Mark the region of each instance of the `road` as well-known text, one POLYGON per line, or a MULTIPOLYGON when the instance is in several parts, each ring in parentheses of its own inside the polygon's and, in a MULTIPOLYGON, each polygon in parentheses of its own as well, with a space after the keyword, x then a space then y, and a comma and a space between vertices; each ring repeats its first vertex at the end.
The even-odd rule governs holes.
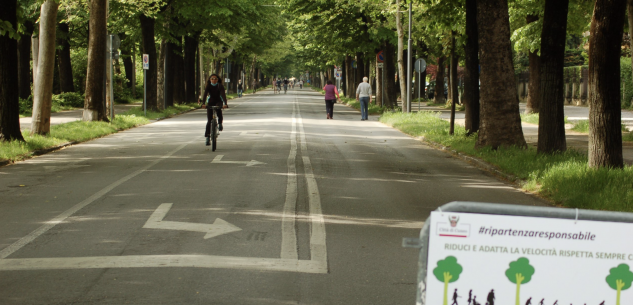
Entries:
POLYGON ((289 91, 287 95, 275 95, 270 91, 231 101, 215 153, 204 145, 203 130, 207 115, 202 109, 0 168, 0 304, 413 304, 415 299, 418 250, 401 247, 403 237, 416 237, 429 212, 446 203, 457 200, 533 205, 547 204, 498 180, 479 169, 375 121, 361 121, 358 111, 336 104, 334 120, 325 120, 323 96, 306 89, 289 91))

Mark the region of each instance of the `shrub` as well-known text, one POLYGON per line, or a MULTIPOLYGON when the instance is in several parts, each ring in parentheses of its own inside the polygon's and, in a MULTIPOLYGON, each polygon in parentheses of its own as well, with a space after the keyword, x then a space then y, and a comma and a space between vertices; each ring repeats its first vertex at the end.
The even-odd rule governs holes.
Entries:
POLYGON ((57 95, 53 95, 52 99, 53 103, 63 107, 82 108, 84 105, 84 97, 78 93, 74 92, 66 92, 57 95))

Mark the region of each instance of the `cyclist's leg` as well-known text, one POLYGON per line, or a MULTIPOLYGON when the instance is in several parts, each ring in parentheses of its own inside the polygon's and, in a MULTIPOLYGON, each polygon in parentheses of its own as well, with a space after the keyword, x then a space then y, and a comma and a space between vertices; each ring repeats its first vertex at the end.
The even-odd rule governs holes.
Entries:
POLYGON ((223 129, 223 124, 222 126, 223 118, 222 109, 217 109, 216 112, 218 119, 219 126, 219 130, 222 131, 223 129))

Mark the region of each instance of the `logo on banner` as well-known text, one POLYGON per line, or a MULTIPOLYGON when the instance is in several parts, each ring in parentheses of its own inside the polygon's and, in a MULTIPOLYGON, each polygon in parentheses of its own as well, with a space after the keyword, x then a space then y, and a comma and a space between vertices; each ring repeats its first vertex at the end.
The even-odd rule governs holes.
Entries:
POLYGON ((444 237, 458 237, 465 238, 469 236, 470 230, 470 224, 459 223, 460 217, 456 215, 449 215, 448 218, 449 223, 437 223, 437 229, 438 235, 444 237))

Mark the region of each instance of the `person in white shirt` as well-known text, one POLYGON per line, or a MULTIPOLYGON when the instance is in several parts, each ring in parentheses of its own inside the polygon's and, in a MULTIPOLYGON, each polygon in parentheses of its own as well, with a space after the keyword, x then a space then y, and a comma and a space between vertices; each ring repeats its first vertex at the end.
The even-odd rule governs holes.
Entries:
POLYGON ((359 84, 356 93, 356 100, 360 102, 361 108, 361 121, 368 120, 368 106, 371 101, 372 92, 371 87, 368 82, 368 77, 363 77, 363 82, 359 84))

